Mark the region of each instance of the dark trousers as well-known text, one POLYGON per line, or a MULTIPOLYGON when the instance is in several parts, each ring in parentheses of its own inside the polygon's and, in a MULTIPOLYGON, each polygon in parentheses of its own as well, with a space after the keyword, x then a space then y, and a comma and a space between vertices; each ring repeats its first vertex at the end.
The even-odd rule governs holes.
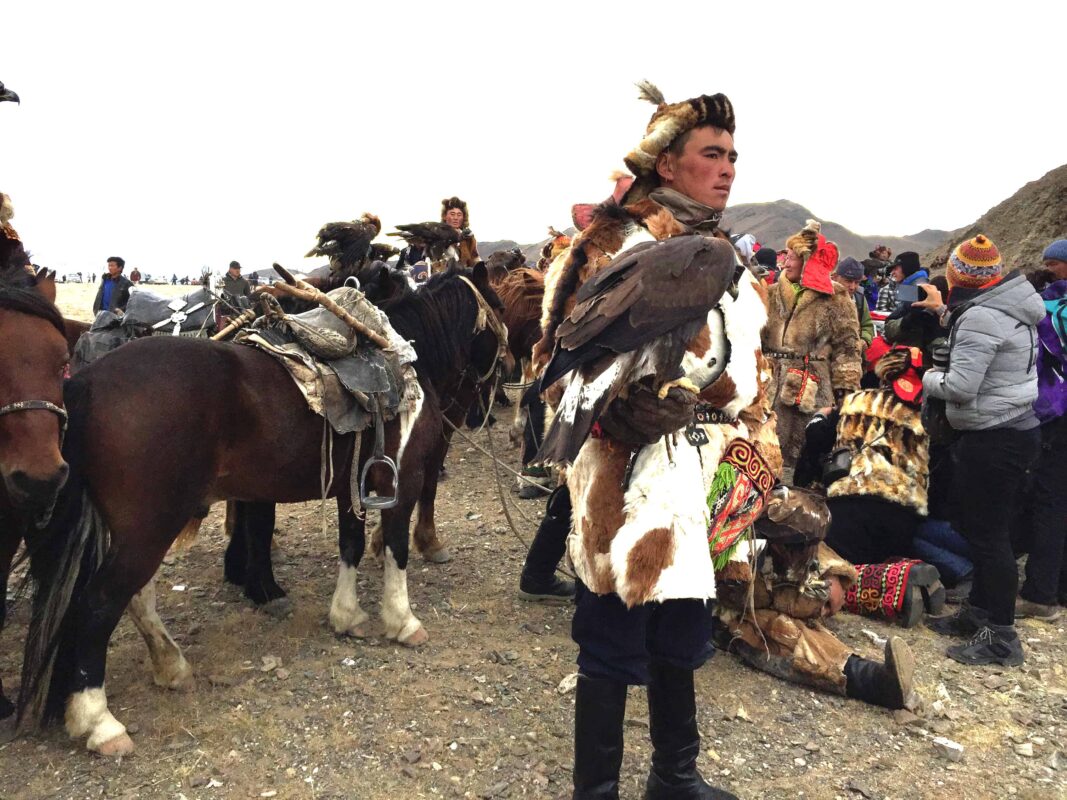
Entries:
POLYGON ((876 496, 845 496, 826 499, 827 506, 831 513, 831 521, 825 540, 828 546, 848 561, 860 564, 880 563, 894 558, 905 557, 911 555, 914 535, 919 521, 918 513, 913 509, 876 496))
POLYGON ((1040 445, 1040 431, 1036 428, 1025 431, 1006 429, 962 432, 953 446, 953 527, 971 544, 974 575, 970 603, 989 612, 990 620, 997 625, 1012 625, 1018 585, 1018 574, 1011 541, 1011 521, 1018 511, 1020 495, 1027 471, 1037 458, 1040 445))
POLYGON ((566 550, 566 542, 571 526, 572 505, 568 487, 564 484, 557 487, 550 495, 546 507, 546 513, 539 526, 529 549, 523 569, 523 579, 532 581, 543 586, 551 584, 556 569, 566 550))
POLYGON ((572 624, 572 638, 579 645, 578 663, 581 673, 591 678, 612 680, 630 685, 647 685, 649 681, 649 666, 652 661, 662 662, 684 670, 696 670, 712 656, 713 602, 683 599, 646 604, 628 609, 616 594, 596 595, 578 581, 575 612, 572 624))
POLYGON ((538 391, 539 384, 535 382, 524 394, 520 404, 527 409, 527 418, 524 428, 524 435, 522 451, 522 463, 525 467, 530 464, 537 452, 543 439, 544 429, 545 404, 538 391))
POLYGON ((1052 606, 1058 601, 1067 602, 1067 560, 1065 556, 1065 540, 1067 536, 1067 417, 1062 417, 1047 423, 1041 427, 1041 452, 1031 472, 1031 478, 1023 504, 1027 517, 1027 528, 1030 535, 1029 556, 1026 566, 1026 579, 1020 594, 1025 600, 1052 606))

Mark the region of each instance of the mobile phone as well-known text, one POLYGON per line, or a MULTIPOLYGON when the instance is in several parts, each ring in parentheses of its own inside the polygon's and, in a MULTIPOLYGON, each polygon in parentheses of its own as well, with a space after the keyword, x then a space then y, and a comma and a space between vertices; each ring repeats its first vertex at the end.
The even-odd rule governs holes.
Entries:
POLYGON ((925 292, 921 290, 921 286, 917 284, 903 284, 897 287, 897 301, 911 303, 918 302, 921 298, 925 296, 925 292))

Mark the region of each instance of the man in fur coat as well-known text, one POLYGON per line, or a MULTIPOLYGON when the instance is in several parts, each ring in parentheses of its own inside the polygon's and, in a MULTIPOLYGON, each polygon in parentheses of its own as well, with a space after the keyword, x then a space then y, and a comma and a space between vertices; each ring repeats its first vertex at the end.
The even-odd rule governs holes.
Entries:
POLYGON ((848 291, 829 278, 838 258, 837 247, 820 234, 820 223, 810 220, 805 228, 786 241, 786 261, 778 282, 770 289, 770 316, 762 338, 764 354, 770 358, 773 369, 772 399, 777 418, 777 432, 785 468, 790 479, 804 441, 804 427, 817 410, 834 405, 848 392, 858 389, 862 375, 858 319, 848 291))
MULTIPOLYGON (((571 528, 566 545, 579 580, 572 634, 579 647, 575 723, 574 799, 617 798, 628 684, 647 684, 653 757, 645 796, 652 799, 733 798, 733 794, 708 786, 695 767, 699 748, 693 674, 710 656, 715 578, 709 543, 709 496, 720 465, 728 465, 738 484, 751 488, 741 499, 756 516, 781 464, 766 388, 769 377, 760 349, 760 331, 767 318, 766 286, 737 261, 726 292, 698 335, 688 345, 681 366, 726 364, 719 377, 690 402, 671 402, 677 387, 661 402, 653 392, 632 392, 629 399, 615 401, 569 467, 564 488, 541 527, 571 528)), ((722 93, 668 105, 654 86, 642 85, 643 97, 658 105, 643 140, 624 160, 636 177, 621 180, 612 199, 595 209, 575 209, 581 231, 570 248, 548 268, 542 322, 543 338, 534 349, 534 360, 543 368, 555 347, 557 327, 574 306, 577 289, 619 254, 636 244, 688 234, 715 236, 735 176, 734 117, 731 103, 722 93)), ((547 390, 548 400, 558 402, 559 386, 547 390)))

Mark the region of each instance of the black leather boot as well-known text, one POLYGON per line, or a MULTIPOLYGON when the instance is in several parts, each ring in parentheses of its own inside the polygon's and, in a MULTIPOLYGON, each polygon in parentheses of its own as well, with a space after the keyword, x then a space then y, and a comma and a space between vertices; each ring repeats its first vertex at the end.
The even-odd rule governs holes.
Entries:
POLYGON ((739 800, 734 794, 710 786, 701 776, 696 767, 696 761, 700 748, 700 739, 697 725, 693 672, 654 661, 650 666, 650 679, 648 694, 650 734, 654 749, 651 769, 646 785, 645 800, 739 800))
POLYGON ((567 604, 573 599, 575 592, 575 583, 560 578, 555 574, 555 570, 566 549, 566 538, 570 531, 572 510, 569 492, 566 486, 561 486, 552 492, 547 503, 545 515, 531 544, 520 578, 519 598, 524 600, 552 604, 567 604))
POLYGON ((573 773, 574 791, 572 800, 619 800, 618 785, 623 753, 623 731, 627 684, 605 679, 595 679, 579 674, 575 704, 575 759, 573 773))
POLYGON ((844 672, 846 677, 846 696, 892 710, 906 708, 913 692, 914 658, 906 643, 898 637, 890 637, 885 648, 885 662, 880 664, 857 656, 851 656, 845 664, 844 672))

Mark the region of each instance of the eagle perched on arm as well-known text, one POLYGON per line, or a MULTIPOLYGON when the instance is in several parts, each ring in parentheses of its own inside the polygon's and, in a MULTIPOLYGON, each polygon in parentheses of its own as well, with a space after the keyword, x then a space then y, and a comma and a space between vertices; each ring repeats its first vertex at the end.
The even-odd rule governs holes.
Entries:
POLYGON ((398 231, 387 235, 399 237, 421 249, 428 255, 431 261, 439 261, 445 256, 449 248, 459 244, 463 236, 464 232, 445 223, 444 222, 428 222, 397 225, 398 231))
POLYGON ((616 398, 625 398, 636 383, 655 390, 662 399, 674 385, 699 393, 719 373, 683 375, 680 367, 688 345, 707 323, 709 313, 717 305, 733 279, 737 266, 734 251, 728 242, 699 235, 688 235, 635 245, 617 257, 578 290, 575 307, 558 327, 556 348, 540 382, 543 390, 570 372, 574 372, 538 456, 539 461, 561 465, 573 462, 595 423, 616 398))
POLYGON ((346 222, 333 222, 324 224, 317 234, 317 244, 304 257, 325 256, 329 258, 331 272, 352 276, 365 263, 372 251, 371 241, 381 232, 381 220, 373 214, 366 213, 358 220, 346 222))

